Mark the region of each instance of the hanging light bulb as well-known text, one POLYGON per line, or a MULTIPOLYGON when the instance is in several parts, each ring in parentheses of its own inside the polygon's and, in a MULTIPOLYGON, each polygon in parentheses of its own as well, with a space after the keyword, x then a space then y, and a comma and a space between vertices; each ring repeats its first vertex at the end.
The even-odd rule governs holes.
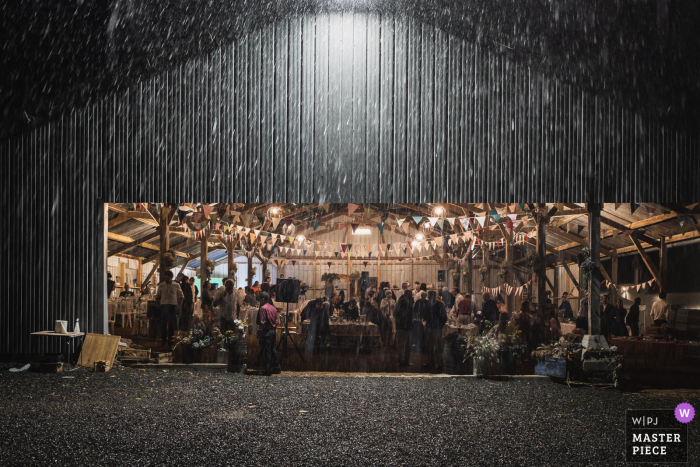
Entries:
POLYGON ((415 240, 420 241, 418 242, 425 240, 426 237, 425 236, 423 233, 420 232, 415 235, 415 240))
POLYGON ((443 206, 435 206, 433 209, 433 213, 434 217, 444 217, 446 212, 443 206))

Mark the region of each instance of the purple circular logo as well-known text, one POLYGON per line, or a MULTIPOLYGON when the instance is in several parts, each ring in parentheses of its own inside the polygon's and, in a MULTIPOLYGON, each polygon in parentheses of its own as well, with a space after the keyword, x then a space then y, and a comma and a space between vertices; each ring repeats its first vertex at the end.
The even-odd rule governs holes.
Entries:
POLYGON ((695 411, 692 405, 684 402, 678 405, 675 409, 675 416, 677 420, 681 423, 687 423, 693 420, 695 415, 695 411))

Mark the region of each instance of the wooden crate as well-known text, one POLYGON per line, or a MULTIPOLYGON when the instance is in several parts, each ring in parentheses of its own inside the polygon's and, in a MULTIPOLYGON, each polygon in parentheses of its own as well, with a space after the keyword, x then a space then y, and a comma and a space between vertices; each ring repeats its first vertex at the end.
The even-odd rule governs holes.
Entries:
POLYGON ((215 348, 206 348, 202 349, 202 359, 201 363, 216 363, 217 353, 217 349, 215 348))

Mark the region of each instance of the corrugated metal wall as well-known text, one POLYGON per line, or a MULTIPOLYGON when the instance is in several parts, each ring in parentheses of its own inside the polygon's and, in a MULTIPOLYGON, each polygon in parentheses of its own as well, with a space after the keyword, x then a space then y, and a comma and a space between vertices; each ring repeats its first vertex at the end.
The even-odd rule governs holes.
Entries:
MULTIPOLYGON (((54 320, 81 317, 86 329, 101 332, 104 294, 103 202, 268 202, 547 202, 624 201, 680 202, 700 199, 698 136, 680 133, 558 80, 530 72, 527 68, 415 20, 379 14, 330 13, 282 19, 208 55, 191 60, 121 92, 70 112, 34 131, 0 143, 3 174, 2 278, 6 293, 2 303, 0 353, 30 352, 30 331, 51 328, 54 320)), ((44 339, 39 348, 47 349, 51 342, 44 339)))

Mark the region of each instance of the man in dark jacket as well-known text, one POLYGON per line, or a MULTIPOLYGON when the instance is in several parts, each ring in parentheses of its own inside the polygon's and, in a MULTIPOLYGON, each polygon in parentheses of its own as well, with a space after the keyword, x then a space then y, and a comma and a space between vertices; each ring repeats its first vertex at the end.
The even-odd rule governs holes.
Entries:
POLYGON ((442 356, 442 329, 447 321, 447 317, 446 308, 443 302, 437 298, 437 292, 431 290, 428 293, 428 298, 429 306, 426 310, 424 317, 425 321, 425 338, 428 357, 428 365, 433 372, 437 371, 441 371, 443 365, 442 356))
POLYGON ((398 355, 398 362, 399 366, 409 366, 411 339, 411 333, 413 322, 413 310, 414 306, 413 299, 413 293, 409 290, 405 290, 404 295, 400 297, 394 309, 393 313, 396 329, 396 336, 398 355))
POLYGON ((630 307, 629 312, 626 317, 626 322, 630 327, 632 337, 633 336, 639 336, 639 317, 640 313, 639 304, 641 303, 641 299, 642 298, 638 297, 634 299, 634 304, 630 307))
POLYGON ((600 308, 602 317, 601 324, 601 332, 609 342, 611 338, 612 323, 614 322, 615 310, 613 306, 609 302, 608 295, 602 295, 602 303, 600 308))
POLYGON ((425 291, 421 291, 419 295, 413 295, 416 300, 414 305, 413 322, 411 338, 411 351, 415 353, 422 353, 424 349, 425 336, 424 335, 424 326, 422 322, 430 307, 430 303, 427 299, 427 294, 425 291))
MULTIPOLYGON (((442 300, 445 305, 446 309, 452 309, 454 305, 454 302, 456 294, 454 296, 453 293, 449 291, 448 287, 444 286, 446 287, 443 287, 442 295, 441 293, 442 300)), ((459 293, 458 290, 457 293, 459 293)))
MULTIPOLYGON (((499 318, 499 311, 495 301, 493 300, 488 292, 485 292, 482 297, 483 298, 482 309, 482 324, 484 320, 488 320, 492 326, 496 324, 499 318)), ((483 329, 483 323, 482 325, 482 331, 483 329)))

